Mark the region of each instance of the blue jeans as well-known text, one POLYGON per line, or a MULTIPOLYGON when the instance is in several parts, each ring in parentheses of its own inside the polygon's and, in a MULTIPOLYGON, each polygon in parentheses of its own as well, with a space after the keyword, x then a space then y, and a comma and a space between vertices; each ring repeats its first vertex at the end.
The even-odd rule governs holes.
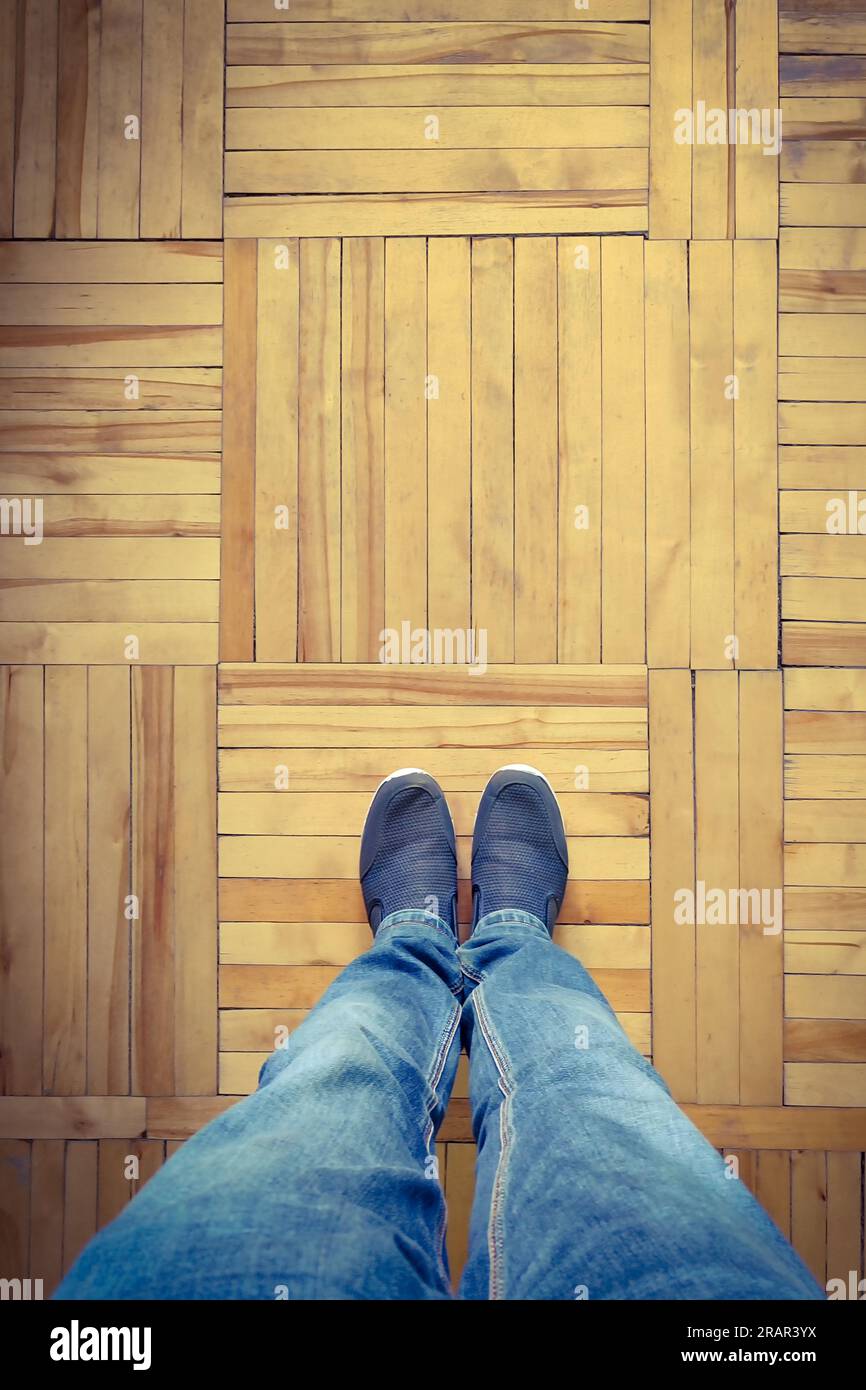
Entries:
POLYGON ((117 1218, 88 1245, 58 1290, 58 1298, 319 1299, 450 1299, 444 1240, 446 1209, 436 1172, 434 1140, 455 1079, 461 1040, 470 1051, 471 1107, 479 1154, 469 1253, 460 1293, 466 1299, 811 1299, 825 1296, 803 1264, 743 1184, 727 1176, 726 1164, 673 1102, 661 1078, 631 1045, 603 996, 578 961, 552 943, 542 923, 526 912, 494 912, 482 920, 468 943, 459 949, 443 921, 415 909, 386 917, 370 950, 343 970, 306 1021, 263 1065, 258 1089, 188 1141, 117 1218))

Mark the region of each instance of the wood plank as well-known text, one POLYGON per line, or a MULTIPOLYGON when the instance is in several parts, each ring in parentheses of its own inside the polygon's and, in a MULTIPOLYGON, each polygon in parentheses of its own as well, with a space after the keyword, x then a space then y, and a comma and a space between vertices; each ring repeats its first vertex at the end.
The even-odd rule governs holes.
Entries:
MULTIPOLYGON (((344 750, 366 748, 426 747, 456 764, 474 749, 547 747, 558 745, 619 750, 647 748, 647 715, 645 709, 581 706, 566 708, 543 705, 493 707, 463 703, 444 712, 441 706, 389 706, 387 728, 375 706, 223 705, 219 711, 220 745, 226 748, 266 748, 284 747, 344 750)), ((366 766, 355 757, 346 762, 346 771, 366 766)), ((234 790, 255 790, 255 786, 237 786, 234 790)), ((310 772, 315 764, 308 760, 304 769, 310 772)))
POLYGON ((866 754, 866 712, 854 711, 791 711, 785 716, 786 753, 805 753, 866 754))
POLYGON ((515 661, 545 663, 557 660, 557 573, 550 554, 550 538, 557 532, 558 482, 558 412, 556 396, 551 389, 557 370, 557 244, 554 238, 518 239, 514 245, 514 649, 515 661))
POLYGON ((53 1292, 62 1275, 62 1220, 65 1168, 65 1145, 62 1140, 50 1140, 36 1139, 31 1146, 29 1244, 31 1277, 43 1279, 45 1296, 53 1292))
POLYGON ((688 0, 654 0, 650 33, 650 147, 649 232, 651 238, 688 239, 692 232, 692 147, 674 140, 675 112, 692 107, 692 6, 688 0))
POLYGON ((254 64, 457 64, 487 62, 498 64, 543 63, 556 64, 645 63, 649 56, 648 30, 642 25, 599 23, 570 26, 542 21, 529 24, 479 23, 465 20, 455 24, 386 23, 365 20, 359 23, 335 21, 324 23, 309 22, 290 30, 279 22, 227 26, 227 66, 254 64))
POLYGON ((0 1091, 7 1096, 40 1094, 42 1087, 43 974, 44 738, 44 696, 43 673, 39 667, 0 667, 0 717, 4 754, 0 767, 0 816, 4 829, 0 842, 0 947, 7 965, 0 975, 0 1091))
POLYGON ((96 237, 98 212, 99 110, 99 66, 101 11, 84 0, 59 5, 55 203, 55 234, 58 238, 96 237))
POLYGON ((814 403, 810 402, 785 402, 779 406, 779 438, 785 444, 808 444, 857 445, 866 435, 866 406, 853 402, 814 403))
POLYGON ((300 244, 298 513, 299 573, 298 659, 302 661, 331 661, 340 658, 340 465, 341 427, 339 411, 341 335, 340 322, 341 245, 338 240, 308 240, 300 244))
POLYGON ((343 243, 342 280, 341 416, 342 489, 341 574, 341 660, 346 661, 371 661, 377 659, 385 614, 385 347, 385 244, 381 238, 347 238, 343 243))
POLYGON ((61 622, 76 619, 114 624, 135 622, 154 623, 186 622, 216 624, 218 617, 218 581, 120 580, 0 580, 0 620, 61 622))
POLYGON ((820 670, 793 670, 785 673, 785 705, 787 709, 838 710, 853 710, 866 711, 866 671, 853 669, 828 671, 820 670))
MULTIPOLYGON (((322 877, 354 879, 357 875, 360 836, 289 836, 259 834, 222 836, 219 843, 220 877, 304 878, 309 872, 322 877)), ((594 836, 585 838, 569 837, 568 842, 572 873, 578 878, 585 877, 592 871, 607 880, 627 880, 648 876, 648 845, 646 840, 634 837, 594 836)), ((461 878, 467 878, 472 841, 469 836, 458 839, 458 873, 461 878)))
POLYGON ((224 1095, 249 1095, 257 1088, 259 1072, 269 1054, 256 1052, 219 1052, 219 1094, 224 1095))
POLYGON ((16 103, 15 76, 17 49, 16 35, 18 7, 7 4, 0 7, 0 237, 8 238, 13 236, 14 224, 13 211, 15 175, 15 117, 16 103))
POLYGON ((790 1237, 791 1207, 790 1153, 775 1150, 759 1150, 756 1155, 756 1197, 786 1238, 790 1237))
POLYGON ((128 916, 130 885, 130 779, 131 731, 130 672, 121 667, 96 667, 87 672, 87 771, 88 793, 87 844, 88 893, 87 966, 87 1093, 92 1096, 129 1093, 129 1002, 130 926, 128 916))
POLYGON ((211 1120, 229 1109, 235 1101, 222 1097, 154 1097, 147 1100, 147 1132, 149 1139, 184 1140, 190 1137, 211 1120))
MULTIPOLYGON (((779 110, 778 47, 778 0, 741 0, 736 7, 735 105, 738 110, 772 112, 779 110)), ((744 142, 737 145, 735 152, 735 169, 736 233, 738 238, 777 238, 779 223, 779 169, 778 154, 772 156, 764 143, 744 142)), ((781 147, 783 118, 779 117, 778 137, 781 147)))
POLYGON ((834 140, 826 138, 815 140, 799 140, 787 142, 782 152, 781 177, 783 181, 797 183, 834 183, 845 184, 862 183, 864 179, 864 142, 849 138, 834 140))
POLYGON ((795 1018, 866 1019, 866 976, 831 976, 787 975, 785 985, 786 1016, 795 1018))
POLYGON ((220 411, 172 411, 148 412, 135 410, 71 411, 0 410, 0 449, 12 451, 94 454, 155 453, 214 452, 220 448, 220 411))
MULTIPOLYGON (((405 0, 379 0, 371 7, 368 0, 306 0, 302 12, 293 9, 274 11, 273 0, 228 0, 228 20, 234 22, 266 21, 297 22, 315 20, 342 21, 348 20, 403 21, 407 18, 405 0)), ((594 0, 591 10, 562 13, 561 0, 477 0, 473 7, 473 16, 476 20, 515 21, 555 20, 562 24, 592 20, 646 20, 649 15, 648 0, 594 0)), ((419 22, 463 21, 467 13, 461 0, 414 0, 413 15, 419 22)))
POLYGON ((219 1018, 220 1048, 227 1051, 273 1051, 280 1041, 288 1036, 308 1015, 309 1010, 296 1010, 282 1008, 271 1010, 222 1009, 219 1018))
POLYGON ((318 1001, 340 972, 339 966, 282 966, 269 964, 265 965, 220 965, 219 970, 220 1005, 222 1009, 257 1009, 264 1008, 311 1009, 318 1001))
POLYGON ((51 237, 54 229, 54 203, 56 155, 58 28, 58 0, 27 0, 18 9, 16 89, 14 208, 14 236, 19 237, 51 237))
MULTIPOLYGON (((330 965, 346 965, 371 946, 371 933, 367 923, 243 923, 221 922, 219 929, 219 959, 221 964, 330 965)), ((223 1050, 233 1050, 232 1046, 221 1040, 223 1050)))
MULTIPOLYGON (((859 184, 783 183, 780 190, 780 218, 783 226, 801 226, 862 227, 866 218, 866 186, 859 184)), ((848 59, 848 63, 863 62, 866 74, 866 60, 848 59)), ((866 93, 866 75, 861 87, 866 93)))
POLYGON ((98 1223, 100 1228, 116 1217, 156 1171, 161 1167, 165 1157, 165 1144, 160 1140, 112 1140, 100 1140, 98 1147, 98 1223))
POLYGON ((782 573, 847 578, 866 578, 866 536, 854 535, 804 535, 783 535, 780 548, 782 573))
POLYGON ((514 435, 513 288, 514 282, 513 243, 509 238, 474 241, 472 250, 472 623, 476 632, 487 631, 487 659, 496 662, 510 662, 515 659, 514 605, 502 602, 502 596, 514 592, 514 435))
POLYGON ((683 1105, 683 1110, 715 1147, 740 1148, 750 1145, 760 1150, 819 1150, 858 1151, 862 1149, 866 1111, 847 1108, 717 1106, 683 1105))
POLYGON ((427 361, 429 385, 427 407, 427 470, 438 484, 427 491, 427 549, 428 627, 468 631, 471 623, 471 253, 470 238, 429 238, 427 245, 427 361))
POLYGON ((150 237, 181 237, 181 188, 183 160, 182 138, 189 135, 184 126, 183 97, 184 64, 184 0, 149 0, 143 9, 142 57, 142 116, 140 235, 150 237))
POLYGON ((58 458, 52 454, 18 456, 6 454, 0 456, 0 466, 7 489, 21 495, 84 495, 199 494, 218 495, 220 488, 220 459, 216 454, 162 455, 143 454, 106 456, 68 455, 58 458))
POLYGON ((220 656, 221 661, 253 660, 254 653, 254 580, 257 316, 257 252, 255 242, 231 240, 226 243, 225 339, 227 348, 224 376, 224 425, 222 505, 220 656))
POLYGON ((794 887, 785 889, 786 926, 789 931, 818 929, 857 930, 862 926, 862 915, 866 905, 866 894, 862 890, 846 888, 832 889, 794 887))
POLYGON ((645 621, 646 561, 645 548, 645 478, 643 274, 643 243, 637 238, 606 239, 601 246, 602 343, 601 356, 602 388, 602 657, 605 662, 644 661, 646 648, 645 621))
POLYGON ((183 123, 182 227, 184 237, 220 237, 222 233, 223 153, 224 11, 222 4, 214 5, 211 0, 184 0, 183 123))
POLYGON ((847 56, 816 56, 809 54, 783 54, 780 58, 780 92, 782 96, 814 96, 837 97, 866 95, 866 59, 847 56))
POLYGON ((98 1145, 93 1141, 67 1143, 66 1149, 64 1210, 63 1215, 63 1272, 67 1273, 84 1247, 97 1232, 97 1219, 98 1145))
POLYGON ((781 354, 833 357, 866 356, 866 317, 861 314, 841 314, 792 313, 781 315, 779 326, 779 350, 781 354))
POLYGON ((785 881, 792 886, 823 886, 866 887, 866 847, 858 845, 826 843, 822 844, 788 844, 785 850, 785 881))
MULTIPOLYGON (((358 794, 362 810, 396 761, 408 766, 421 766, 438 780, 443 789, 457 797, 481 791, 495 771, 503 765, 503 752, 496 748, 416 748, 397 738, 400 751, 367 749, 349 751, 339 747, 265 747, 257 749, 224 749, 220 756, 220 785, 224 792, 273 793, 276 789, 281 797, 316 793, 322 805, 325 793, 358 794)), ((644 811, 636 812, 636 798, 610 797, 604 794, 648 791, 648 760, 646 751, 596 749, 579 745, 558 749, 535 749, 532 761, 558 794, 573 794, 577 778, 594 790, 580 789, 579 798, 570 796, 577 809, 574 823, 591 829, 595 816, 604 813, 608 821, 646 822, 644 811), (630 809, 619 813, 614 808, 619 800, 626 801, 630 809)), ((387 743, 388 730, 382 729, 382 741, 387 743)), ((338 799, 328 798, 332 808, 338 799)))
POLYGON ((866 974, 866 934, 847 931, 823 931, 819 932, 801 931, 785 944, 785 968, 789 974, 866 974))
MULTIPOLYGON (((0 659, 13 664, 78 665, 83 659, 89 665, 115 665, 127 659, 129 623, 59 622, 3 622, 0 626, 0 659)), ((171 664, 182 665, 213 664, 217 660, 218 636, 216 623, 154 623, 139 624, 135 634, 139 642, 139 659, 149 664, 171 664)))
POLYGON ((641 188, 625 190, 534 191, 341 195, 238 196, 227 200, 225 211, 225 233, 228 238, 259 236, 287 237, 471 235, 486 236, 646 231, 646 191, 641 188))
MULTIPOLYGON (((866 51, 866 14, 821 13, 819 6, 811 6, 819 12, 811 14, 783 14, 779 29, 779 48, 782 53, 854 53, 866 51)), ((835 10, 849 8, 844 2, 841 6, 836 0, 835 10)))
MULTIPOLYGON (((178 242, 138 241, 133 245, 92 240, 70 242, 14 240, 0 244, 0 283, 32 285, 86 285, 146 283, 157 286, 173 283, 219 283, 223 277, 223 249, 221 244, 197 241, 178 242)), ((160 366, 173 365, 166 360, 160 366)))
POLYGON ((143 1135, 145 1126, 145 1103, 142 1097, 0 1097, 0 1138, 63 1139, 130 1138, 143 1135))
POLYGON ((790 1105, 839 1106, 863 1106, 866 1101, 866 1063, 786 1063, 785 1068, 785 1102, 790 1105))
POLYGON ((75 538, 54 538, 37 546, 17 546, 8 541, 0 549, 0 578, 157 578, 215 579, 219 577, 218 541, 204 538, 141 538, 133 548, 125 538, 75 538))
POLYGON ((841 840, 856 842, 866 841, 866 799, 838 800, 817 800, 790 800, 785 805, 785 834, 788 841, 809 841, 813 842, 841 840))
POLYGON ((143 366, 220 364, 222 349, 222 331, 216 326, 105 327, 97 326, 68 327, 13 326, 0 329, 0 367, 80 366, 124 366, 132 360, 143 366))
POLYGON ((75 1095, 85 1093, 86 1083, 88 923, 87 858, 88 781, 87 776, 87 670, 82 666, 48 669, 45 674, 45 740, 44 793, 45 839, 50 851, 45 860, 44 955, 44 1000, 42 1090, 49 1095, 75 1095))
POLYGON ((169 410, 221 410, 221 370, 213 368, 188 369, 178 368, 135 370, 135 395, 130 399, 130 388, 133 384, 122 371, 109 369, 5 369, 0 372, 0 410, 28 409, 41 411, 86 410, 114 410, 121 408, 132 411, 169 410))
POLYGON ((782 631, 782 660, 785 665, 822 665, 834 666, 855 663, 866 664, 866 634, 861 624, 825 623, 791 623, 785 622, 782 631))
POLYGON ((596 63, 567 68, 558 63, 498 64, 472 62, 458 65, 430 64, 243 65, 226 68, 227 107, 250 106, 312 108, 421 106, 428 110, 443 107, 628 105, 647 106, 649 99, 649 64, 596 63))
POLYGON ((653 671, 650 676, 651 793, 652 840, 652 977, 655 1015, 654 1060, 677 1100, 695 1100, 697 1093, 696 1052, 696 953, 695 928, 674 921, 675 892, 695 883, 693 784, 693 724, 691 675, 686 671, 653 671))
POLYGON ((445 1193, 448 1215, 446 1238, 448 1266, 453 1288, 458 1288, 468 1256, 470 1218, 475 1189, 475 1173, 476 1151, 474 1144, 458 1144, 447 1145, 448 1152, 445 1179, 445 1193))
POLYGON ((862 138, 866 130, 866 102, 853 98, 805 98, 787 97, 781 103, 786 141, 800 141, 810 139, 826 139, 830 140, 862 138))
MULTIPOLYGON (((647 110, 643 107, 621 105, 544 107, 528 105, 506 107, 449 107, 440 113, 435 149, 440 150, 480 150, 647 148, 649 138, 647 110)), ((430 143, 426 113, 418 107, 334 107, 303 110, 276 106, 233 106, 226 111, 226 150, 405 150, 428 151, 430 143)))
POLYGON ((691 664, 698 669, 729 666, 735 629, 734 512, 734 412, 728 384, 734 371, 733 316, 733 258, 729 243, 695 243, 690 249, 691 403, 691 664))
POLYGON ((138 1095, 173 1093, 175 1084, 176 1007, 175 986, 175 791, 173 752, 176 733, 173 673, 169 667, 145 667, 132 670, 132 889, 138 916, 132 920, 132 968, 131 1011, 132 1023, 131 1086, 138 1095))
MULTIPOLYGON (((241 921, 358 921, 364 918, 363 901, 358 883, 352 880, 324 879, 223 878, 220 883, 220 915, 223 919, 241 921)), ((644 880, 619 881, 573 880, 568 883, 559 918, 560 924, 640 924, 649 922, 649 883, 644 880)), ((460 885, 460 921, 467 921, 471 914, 468 887, 465 881, 460 885)))
MULTIPOLYGON (((272 1009, 276 1008, 301 1009, 312 1008, 341 971, 339 967, 323 966, 243 965, 220 965, 219 976, 221 1009, 272 1009)), ((590 972, 615 1009, 630 1012, 647 1011, 649 1002, 649 972, 633 969, 597 968, 590 972)))
MULTIPOLYGON (((782 902, 783 870, 783 724, 781 675, 774 671, 744 671, 739 680, 739 885, 747 890, 755 888, 772 893, 772 903, 782 902)), ((782 1102, 783 1016, 783 939, 781 931, 770 933, 763 927, 741 923, 739 935, 739 982, 740 1100, 746 1104, 778 1104, 782 1102)))
POLYGON ((31 1196, 31 1147, 28 1143, 5 1139, 0 1144, 0 1257, 4 1277, 27 1280, 30 1269, 28 1230, 30 1222, 31 1196))
POLYGON ((601 337, 601 250, 598 238, 590 237, 576 241, 561 239, 558 244, 558 459, 558 506, 559 510, 557 652, 559 661, 599 661, 601 657, 601 490, 602 486, 601 337))
MULTIPOLYGON (((399 634, 405 622, 413 629, 427 627, 427 531, 426 501, 428 484, 425 386, 428 368, 426 330, 426 244, 423 239, 389 238, 385 244, 385 290, 384 543, 385 547, 384 602, 385 628, 399 634)), ((388 650, 380 633, 380 660, 388 650)))
POLYGON ((842 271, 866 269, 866 229, 842 227, 817 228, 782 228, 779 233, 780 267, 784 269, 805 269, 821 271, 829 268, 842 271))
POLYGON ((214 830, 216 818, 216 681, 213 667, 186 667, 174 671, 173 721, 174 911, 176 924, 173 969, 174 1003, 174 1071, 176 1088, 187 1094, 211 1094, 217 1086, 217 878, 214 830))
MULTIPOLYGON (((384 673, 380 663, 334 666, 328 663, 307 663, 302 667, 276 664, 226 663, 219 672, 221 704, 423 705, 478 701, 478 680, 463 670, 431 665, 389 665, 384 673)), ((484 676, 483 689, 486 704, 503 705, 543 702, 553 705, 646 706, 646 668, 642 666, 560 665, 540 670, 536 667, 492 663, 484 676)))
POLYGON ((866 1062, 866 1021, 811 1019, 786 1019, 784 1027, 784 1055, 787 1062, 866 1062))
POLYGON ((646 344, 646 527, 647 600, 646 611, 648 663, 655 667, 689 665, 690 630, 689 625, 690 585, 689 328, 687 249, 684 241, 649 242, 645 248, 646 344))
MULTIPOLYGON (((728 110, 735 106, 735 11, 720 5, 693 6, 692 33, 692 68, 694 93, 705 101, 707 108, 728 110)), ((734 150, 733 146, 696 143, 692 148, 692 236, 697 239, 715 239, 731 237, 734 231, 734 150)))
POLYGON ((170 497, 128 495, 123 497, 51 497, 43 500, 43 533, 45 538, 142 537, 217 537, 219 533, 219 506, 217 497, 174 496, 170 497))
MULTIPOLYGON (((733 252, 734 368, 738 392, 734 400, 733 516, 735 553, 734 568, 734 631, 738 644, 737 664, 743 667, 776 669, 778 655, 777 448, 776 371, 776 253, 772 241, 736 241, 733 252)), ((745 177, 750 227, 765 228, 774 222, 769 191, 755 172, 745 177)), ((757 0, 757 14, 754 4, 738 11, 738 22, 744 12, 751 24, 761 23, 772 28, 766 0, 757 0)), ((757 34, 749 27, 747 37, 757 42, 757 34)), ((742 170, 738 151, 738 179, 742 170)), ((775 16, 775 0, 769 6, 775 16)))
MULTIPOLYGON (((363 825, 371 801, 367 792, 309 793, 291 790, 273 791, 274 778, 272 773, 270 791, 235 793, 221 791, 219 797, 219 828, 221 833, 232 835, 341 836, 363 825)), ((567 834, 574 836, 611 835, 644 835, 648 833, 648 805, 646 797, 574 791, 559 794, 559 802, 567 834)), ((449 806, 457 835, 471 836, 479 801, 478 792, 455 791, 449 795, 449 806)))
MULTIPOLYGON (((853 508, 848 510, 849 498, 842 489, 826 490, 799 490, 782 492, 779 499, 780 529, 783 533, 798 533, 827 534, 829 527, 837 529, 840 505, 845 508, 845 524, 856 524, 856 499, 853 508)), ((847 581, 849 586, 856 586, 857 581, 847 581)), ((831 616, 823 613, 815 616, 831 616)))
POLYGON ((0 321, 5 325, 81 326, 96 323, 107 326, 122 325, 162 325, 166 323, 181 325, 219 324, 221 317, 222 289, 216 284, 165 285, 148 285, 146 292, 140 284, 114 285, 41 284, 35 285, 13 283, 6 286, 0 308, 0 321))
POLYGON ((257 660, 294 660, 297 652, 298 599, 299 313, 299 250, 297 240, 286 243, 259 241, 258 250, 256 340, 255 443, 255 635, 257 660))
POLYGON ((826 1277, 827 1215, 826 1155, 822 1152, 801 1151, 794 1151, 791 1156, 791 1240, 798 1253, 811 1270, 819 1284, 824 1285, 826 1277))
MULTIPOLYGON (((807 357, 784 357, 779 360, 779 399, 795 401, 849 401, 866 400, 866 382, 863 378, 862 359, 856 358, 823 360, 807 357)), ((821 276, 823 272, 808 272, 788 271, 780 273, 780 288, 784 297, 787 285, 792 284, 791 277, 821 276)))
POLYGON ((860 1155, 827 1152, 827 1273, 828 1281, 834 1278, 841 1279, 849 1297, 851 1270, 856 1282, 862 1274, 864 1249, 861 1240, 862 1180, 860 1155))
MULTIPOLYGON (((738 768, 738 678, 734 673, 702 671, 695 676, 695 874, 709 887, 729 889, 739 883, 738 768)), ((698 923, 695 928, 696 958, 697 1068, 697 1097, 704 1102, 738 1103, 740 1097, 739 1020, 740 934, 735 924, 717 925, 698 923)))
POLYGON ((783 446, 779 452, 779 480, 782 487, 798 488, 821 487, 832 482, 838 488, 857 487, 862 484, 866 467, 866 448, 837 446, 783 446))
POLYGON ((139 237, 141 140, 127 120, 131 116, 141 120, 141 79, 143 12, 142 0, 104 0, 101 9, 101 41, 99 75, 99 100, 98 237, 115 239, 139 237))
MULTIPOLYGON (((353 194, 364 195, 385 193, 488 192, 580 190, 639 190, 648 186, 646 149, 618 148, 614 157, 608 149, 501 149, 493 159, 487 150, 449 150, 432 147, 422 151, 353 149, 350 153, 337 150, 237 150, 227 152, 225 164, 226 190, 231 195, 353 194)), ((595 196, 600 203, 607 201, 603 193, 595 196)))

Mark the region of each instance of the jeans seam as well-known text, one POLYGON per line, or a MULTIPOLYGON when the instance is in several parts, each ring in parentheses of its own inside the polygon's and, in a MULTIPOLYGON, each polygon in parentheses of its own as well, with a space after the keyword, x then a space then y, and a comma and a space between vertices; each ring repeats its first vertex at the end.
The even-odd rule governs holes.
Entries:
MULTIPOLYGON (((427 1118, 424 1129, 424 1147, 426 1156, 430 1156, 430 1142, 433 1137, 434 1127, 432 1110, 438 1099, 436 1088, 441 1079, 449 1052, 457 1033, 462 1015, 462 1006, 455 1002, 452 1013, 444 1031, 426 1080, 431 1099, 427 1101, 427 1118)), ((441 1208, 435 1250, 439 1270, 444 1287, 450 1291, 450 1283, 444 1256, 447 1225, 447 1207, 443 1189, 440 1182, 441 1208)))
POLYGON ((481 1032, 497 1070, 499 1088, 503 1096, 500 1112, 500 1152, 494 1177, 488 1226, 489 1298, 496 1301, 504 1296, 502 1290, 504 1280, 502 1272, 504 1243, 504 1224, 503 1207, 509 1160, 513 1146, 512 1101, 515 1087, 509 1072, 504 1051, 499 1043, 484 1001, 482 984, 474 993, 473 999, 481 1032))

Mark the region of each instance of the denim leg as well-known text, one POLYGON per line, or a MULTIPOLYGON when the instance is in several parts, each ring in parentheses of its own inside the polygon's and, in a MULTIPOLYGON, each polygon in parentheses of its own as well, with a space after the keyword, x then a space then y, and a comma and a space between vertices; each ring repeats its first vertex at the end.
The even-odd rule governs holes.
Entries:
POLYGON ((60 1298, 443 1299, 451 1297, 444 1247, 445 1207, 436 1172, 434 1138, 452 1087, 458 1063, 462 981, 453 937, 445 923, 423 911, 402 911, 385 919, 370 950, 343 970, 311 1014, 263 1066, 258 1090, 200 1131, 157 1173, 121 1215, 89 1244, 57 1291, 60 1298))
POLYGON ((472 1299, 810 1299, 824 1296, 812 1276, 741 1181, 727 1177, 726 1164, 675 1104, 660 1076, 630 1043, 605 999, 579 962, 552 943, 541 921, 526 912, 499 911, 485 916, 459 954, 466 980, 464 1031, 470 1050, 471 1105, 478 1148, 477 1183, 461 1297, 472 1299))

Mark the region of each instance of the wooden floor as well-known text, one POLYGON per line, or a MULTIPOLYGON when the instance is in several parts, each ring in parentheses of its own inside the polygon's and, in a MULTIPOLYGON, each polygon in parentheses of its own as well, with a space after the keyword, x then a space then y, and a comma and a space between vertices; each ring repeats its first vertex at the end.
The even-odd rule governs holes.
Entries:
MULTIPOLYGON (((573 868, 556 940, 583 960, 679 1101, 790 1236, 819 1278, 863 1276, 866 1086, 866 0, 680 0, 364 0, 227 0, 163 0, 0 0, 0 1277, 57 1281, 86 1240, 199 1125, 254 1087, 259 1063, 369 940, 356 878, 358 839, 372 788, 396 765, 422 764, 442 781, 456 818, 464 918, 469 835, 483 782, 501 762, 532 761, 552 779, 564 811, 573 868), (673 113, 698 104, 783 111, 781 158, 750 145, 677 144, 673 113), (382 629, 486 635, 485 664, 382 664, 382 629), (683 923, 677 904, 718 888, 773 915, 683 923), (25 504, 42 507, 43 541, 14 526, 25 504)), ((439 1145, 454 1272, 464 1262, 474 1159, 464 1059, 439 1145)))

